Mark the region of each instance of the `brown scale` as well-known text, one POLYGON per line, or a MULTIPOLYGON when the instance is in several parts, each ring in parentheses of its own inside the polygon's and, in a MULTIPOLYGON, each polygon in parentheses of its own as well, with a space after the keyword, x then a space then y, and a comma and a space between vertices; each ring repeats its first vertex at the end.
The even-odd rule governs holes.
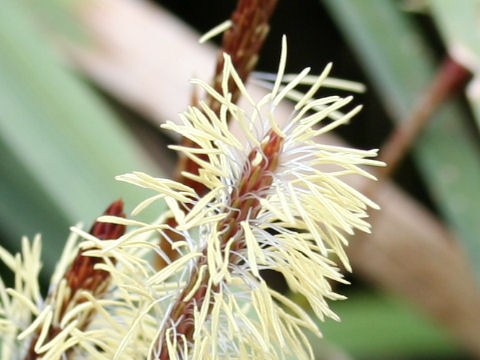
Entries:
MULTIPOLYGON (((89 291, 96 299, 101 298, 107 290, 110 283, 110 278, 109 273, 103 270, 93 269, 96 264, 104 261, 100 258, 83 256, 80 249, 74 260, 64 275, 69 293, 64 299, 59 312, 59 323, 69 309, 87 300, 85 297, 78 296, 78 293, 83 290, 89 291)), ((119 238, 125 233, 126 227, 123 225, 107 223, 95 222, 88 233, 102 240, 110 240, 119 238)), ((110 205, 104 213, 104 215, 108 215, 126 218, 123 209, 123 200, 117 200, 110 205)), ((34 349, 42 328, 39 328, 33 338, 24 360, 34 360, 39 358, 43 354, 37 354, 34 349)), ((94 312, 90 311, 89 313, 84 315, 78 327, 80 330, 84 330, 91 321, 94 312)), ((62 329, 57 326, 52 326, 49 330, 46 340, 47 343, 60 333, 62 329)), ((49 299, 54 299, 55 293, 49 295, 49 299)))

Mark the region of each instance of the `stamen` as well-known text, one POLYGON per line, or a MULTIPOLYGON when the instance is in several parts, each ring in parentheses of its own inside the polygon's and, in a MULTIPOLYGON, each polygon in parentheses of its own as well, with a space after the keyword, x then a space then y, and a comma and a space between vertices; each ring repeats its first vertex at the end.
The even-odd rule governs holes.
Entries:
POLYGON ((206 42, 227 30, 234 24, 231 20, 227 20, 213 28, 206 33, 198 40, 200 44, 202 44, 206 42))

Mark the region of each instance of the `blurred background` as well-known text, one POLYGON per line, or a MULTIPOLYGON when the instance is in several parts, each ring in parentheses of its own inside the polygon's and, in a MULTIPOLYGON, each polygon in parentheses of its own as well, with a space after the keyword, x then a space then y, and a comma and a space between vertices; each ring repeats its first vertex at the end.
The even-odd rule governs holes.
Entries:
MULTIPOLYGON (((350 299, 331 304, 343 322, 328 321, 319 325, 325 338, 313 342, 318 359, 480 359, 480 298, 477 286, 480 279, 480 190, 479 88, 475 76, 480 67, 480 0, 380 1, 371 0, 280 0, 271 22, 271 30, 260 55, 257 71, 277 72, 281 35, 288 35, 288 72, 298 72, 309 65, 317 75, 329 61, 334 63, 332 76, 365 83, 367 91, 354 97, 365 109, 348 125, 335 132, 339 139, 359 148, 380 148, 399 127, 408 122, 425 123, 390 180, 369 191, 382 207, 380 214, 372 214, 373 235, 352 238, 349 255, 355 272, 346 276, 352 285, 337 289, 350 299), (431 104, 428 97, 453 77, 457 82, 431 104), (460 70, 445 76, 445 60, 460 70)), ((166 178, 172 174, 176 158, 165 146, 175 140, 158 128, 167 119, 172 120, 189 104, 192 91, 187 79, 192 77, 211 78, 221 37, 214 38, 214 44, 198 45, 198 36, 231 16, 236 0, 159 1, 133 0, 42 1, 4 0, 0 14, 0 245, 12 251, 18 249, 21 237, 42 233, 44 247, 42 280, 47 283, 71 226, 80 221, 88 226, 113 200, 123 197, 130 211, 146 194, 115 181, 113 176, 137 169, 166 178)), ((303 306, 306 302, 290 295, 303 306)), ((2 278, 9 279, 3 267, 2 278)))

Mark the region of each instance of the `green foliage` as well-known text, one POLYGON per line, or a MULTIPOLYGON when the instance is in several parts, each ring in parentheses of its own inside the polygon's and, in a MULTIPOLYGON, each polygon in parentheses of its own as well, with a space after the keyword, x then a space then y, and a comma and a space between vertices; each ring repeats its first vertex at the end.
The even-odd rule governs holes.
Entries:
POLYGON ((467 92, 467 97, 473 110, 477 126, 480 127, 480 104, 479 87, 480 65, 480 31, 478 31, 480 4, 479 0, 460 0, 456 1, 442 0, 431 0, 429 4, 432 16, 436 23, 437 27, 443 38, 450 56, 458 62, 470 70, 474 76, 467 92))
POLYGON ((116 175, 134 170, 142 170, 159 175, 159 169, 154 169, 136 142, 105 104, 85 82, 65 66, 41 31, 37 20, 26 3, 8 0, 2 3, 0 15, 0 135, 0 171, 2 175, 0 182, 0 223, 2 227, 2 246, 16 248, 21 236, 42 233, 44 240, 46 274, 51 272, 61 250, 70 226, 82 220, 88 225, 113 201, 122 196, 131 207, 144 197, 128 186, 113 180, 116 175))
POLYGON ((460 351, 443 329, 432 324, 424 315, 417 311, 410 305, 393 297, 370 293, 352 293, 348 300, 334 303, 332 307, 343 320, 339 323, 330 320, 320 326, 326 339, 334 342, 342 348, 359 359, 385 358, 393 354, 398 357, 430 356, 429 357, 445 356, 459 353, 460 351))

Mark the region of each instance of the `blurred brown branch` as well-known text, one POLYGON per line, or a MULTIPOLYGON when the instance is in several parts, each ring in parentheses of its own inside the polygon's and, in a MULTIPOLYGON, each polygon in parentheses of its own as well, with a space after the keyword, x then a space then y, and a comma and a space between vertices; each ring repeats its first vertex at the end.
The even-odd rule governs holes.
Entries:
POLYGON ((406 155, 416 139, 420 134, 432 115, 438 107, 456 93, 461 87, 465 85, 471 76, 468 70, 447 56, 441 65, 440 65, 434 78, 424 92, 423 96, 414 107, 409 117, 403 121, 395 128, 390 136, 382 147, 379 156, 379 160, 384 161, 388 166, 380 168, 376 175, 380 181, 392 175, 396 170, 399 164, 406 155))
MULTIPOLYGON (((99 84, 121 100, 157 123, 161 123, 167 118, 175 121, 177 113, 187 107, 191 88, 187 80, 194 75, 208 80, 211 76, 211 67, 216 51, 211 47, 197 44, 198 35, 165 12, 142 1, 114 0, 91 0, 84 3, 80 15, 95 41, 88 47, 71 47, 70 51, 76 64, 99 84)), ((480 332, 480 295, 469 265, 461 249, 441 223, 425 209, 387 180, 379 189, 377 200, 383 209, 373 215, 373 234, 366 237, 352 239, 349 252, 354 270, 385 289, 396 292, 411 300, 444 325, 473 353, 480 357, 480 344, 477 340, 480 332)), ((287 118, 292 109, 278 109, 279 117, 287 118)), ((338 143, 338 139, 326 135, 320 141, 338 143)), ((365 185, 357 183, 357 188, 365 185)))

